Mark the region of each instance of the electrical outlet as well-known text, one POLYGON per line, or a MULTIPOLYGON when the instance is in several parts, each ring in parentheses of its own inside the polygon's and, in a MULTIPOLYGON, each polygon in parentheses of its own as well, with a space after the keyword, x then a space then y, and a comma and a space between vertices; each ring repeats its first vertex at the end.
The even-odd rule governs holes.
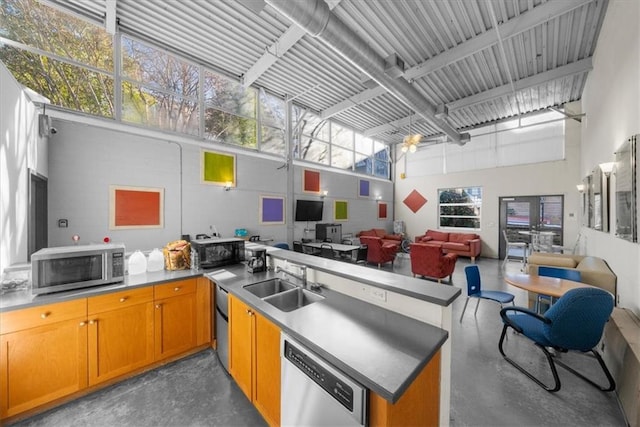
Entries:
POLYGON ((361 291, 364 298, 370 300, 376 300, 386 302, 387 298, 387 291, 375 287, 367 286, 361 286, 361 291))
POLYGON ((369 292, 369 295, 375 299, 378 300, 386 302, 387 298, 387 292, 384 290, 376 288, 372 288, 369 292))

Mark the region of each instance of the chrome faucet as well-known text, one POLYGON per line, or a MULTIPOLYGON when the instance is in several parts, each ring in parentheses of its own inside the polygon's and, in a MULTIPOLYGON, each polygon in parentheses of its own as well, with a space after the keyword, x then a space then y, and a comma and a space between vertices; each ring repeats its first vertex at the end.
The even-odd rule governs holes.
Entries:
POLYGON ((277 266, 275 271, 277 275, 277 273, 281 272, 289 276, 299 280, 302 282, 302 286, 303 288, 307 288, 307 267, 302 265, 299 266, 296 266, 301 270, 301 274, 299 275, 291 272, 278 266, 277 266))

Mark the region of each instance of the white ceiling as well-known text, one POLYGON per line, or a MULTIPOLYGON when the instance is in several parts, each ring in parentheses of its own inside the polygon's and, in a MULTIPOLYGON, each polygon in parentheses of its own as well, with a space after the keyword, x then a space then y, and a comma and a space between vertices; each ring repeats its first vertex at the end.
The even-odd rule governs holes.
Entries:
POLYGON ((286 0, 219 0, 197 1, 109 0, 49 0, 60 8, 69 9, 104 25, 115 14, 120 31, 155 43, 195 61, 281 96, 297 97, 296 102, 365 134, 392 143, 400 142, 410 128, 428 137, 463 132, 475 126, 580 100, 608 1, 604 0, 367 0, 286 0), (327 10, 331 23, 320 37, 313 37, 278 11, 278 3, 285 3, 295 18, 308 6, 327 10), (364 72, 359 64, 360 54, 376 66, 395 53, 405 62, 404 74, 400 77, 364 72), (345 30, 331 39, 327 34, 337 25, 345 30), (434 115, 435 110, 448 109, 448 115, 434 115), (355 54, 343 54, 351 48, 355 54))

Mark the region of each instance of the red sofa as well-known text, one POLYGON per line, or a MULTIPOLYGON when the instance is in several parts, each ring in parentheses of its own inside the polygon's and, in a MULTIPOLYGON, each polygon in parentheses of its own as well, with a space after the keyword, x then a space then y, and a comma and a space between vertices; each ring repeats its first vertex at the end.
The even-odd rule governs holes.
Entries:
POLYGON ((382 239, 383 244, 388 243, 397 244, 399 249, 401 245, 402 241, 402 235, 398 234, 388 234, 386 230, 377 228, 373 228, 369 230, 364 230, 356 234, 358 238, 367 236, 368 237, 377 237, 382 239))
POLYGON ((442 232, 433 230, 429 230, 424 234, 415 237, 415 243, 425 243, 431 245, 442 247, 444 253, 453 253, 462 256, 470 257, 472 262, 475 263, 475 258, 480 255, 482 243, 479 235, 472 233, 442 232))

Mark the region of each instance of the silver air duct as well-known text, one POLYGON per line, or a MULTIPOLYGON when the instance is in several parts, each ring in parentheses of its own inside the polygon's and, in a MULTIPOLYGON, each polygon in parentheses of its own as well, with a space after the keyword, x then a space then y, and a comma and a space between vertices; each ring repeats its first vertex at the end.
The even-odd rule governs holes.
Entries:
POLYGON ((436 107, 421 95, 403 78, 394 78, 384 72, 388 66, 387 62, 362 39, 333 14, 324 0, 293 1, 289 0, 265 0, 269 5, 298 25, 311 35, 318 38, 355 65, 368 75, 391 94, 445 134, 452 141, 462 145, 470 139, 468 134, 461 135, 457 130, 444 120, 436 117, 436 107))

